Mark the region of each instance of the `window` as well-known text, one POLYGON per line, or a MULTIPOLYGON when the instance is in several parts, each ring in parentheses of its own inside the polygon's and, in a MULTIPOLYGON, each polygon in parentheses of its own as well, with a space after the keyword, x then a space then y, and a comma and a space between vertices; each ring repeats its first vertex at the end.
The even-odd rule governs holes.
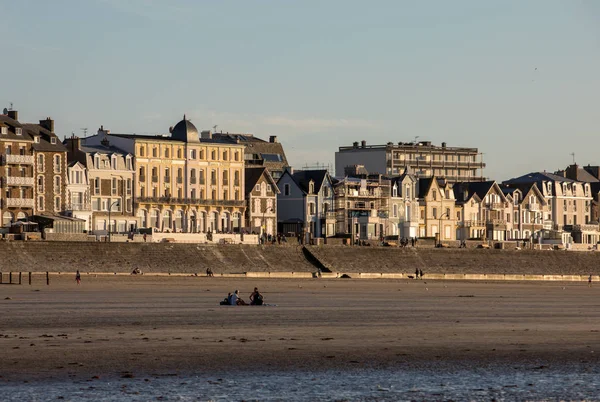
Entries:
POLYGON ((223 185, 228 185, 228 172, 229 171, 225 170, 222 172, 223 180, 223 185))
POLYGON ((40 176, 42 175, 38 176, 37 186, 38 188, 38 192, 43 193, 44 191, 44 176, 40 176))
POLYGON ((38 209, 39 211, 43 211, 45 208, 44 209, 45 203, 44 196, 40 195, 38 198, 38 209))
POLYGON ((211 158, 212 160, 216 160, 216 151, 213 150, 211 153, 211 158))
POLYGON ((234 185, 238 186, 240 185, 239 180, 239 171, 235 171, 234 174, 234 185))
POLYGON ((446 210, 445 214, 448 219, 450 219, 451 215, 450 214, 450 209, 448 208, 446 208, 446 210))
POLYGON ((61 201, 60 197, 55 197, 55 210, 56 212, 60 211, 61 207, 61 201))
POLYGON ((191 192, 191 197, 192 199, 196 199, 196 189, 192 189, 191 192))
POLYGON ((179 147, 177 150, 177 158, 181 159, 182 155, 182 151, 179 147))
POLYGON ((212 185, 216 185, 217 183, 217 175, 215 170, 212 170, 211 173, 211 183, 212 185))
POLYGON ((437 192, 435 189, 432 193, 432 198, 435 202, 437 199, 437 192))
POLYGON ((100 159, 98 155, 95 155, 94 158, 94 163, 95 169, 100 169, 100 159))
POLYGON ((2 135, 6 135, 8 131, 7 132, 7 127, 1 127, 1 133, 2 135))
POLYGON ((12 149, 11 145, 7 145, 5 149, 6 156, 7 155, 11 155, 12 153, 12 149))
POLYGON ((393 216, 396 217, 398 216, 398 208, 397 204, 393 204, 393 216))
POLYGON ((310 204, 309 202, 309 213, 310 215, 314 215, 315 213, 315 203, 311 202, 310 204))
POLYGON ((131 158, 128 155, 126 158, 126 169, 129 170, 133 170, 131 158))
POLYGON ((54 172, 56 173, 60 173, 61 171, 61 159, 60 155, 55 155, 54 158, 54 172))
POLYGON ((312 182, 310 183, 309 184, 309 192, 310 194, 314 193, 314 183, 312 182))
POLYGON ((290 194, 290 185, 286 183, 284 186, 284 194, 285 196, 289 196, 290 194))
POLYGON ((437 208, 433 207, 435 208, 432 208, 432 215, 434 219, 437 219, 437 208))
POLYGON ((398 196, 398 190, 396 185, 394 185, 393 190, 393 195, 391 196, 396 197, 398 196))
POLYGON ((40 154, 37 159, 38 168, 38 172, 44 172, 45 168, 44 163, 44 155, 40 154))
POLYGON ((273 191, 272 185, 268 184, 270 185, 267 185, 267 191, 268 193, 272 193, 273 191))
POLYGON ((60 193, 61 191, 61 177, 59 176, 55 176, 54 187, 54 192, 56 193, 60 193))
POLYGON ((126 190, 127 195, 131 195, 132 193, 132 181, 131 179, 127 179, 126 190))
POLYGON ((411 189, 410 185, 407 185, 405 191, 405 197, 406 199, 410 199, 411 197, 411 189))
POLYGON ((166 148, 164 152, 164 154, 165 158, 169 158, 170 156, 169 148, 166 148))
POLYGON ((40 137, 36 135, 34 137, 33 135, 34 143, 40 143, 40 137))
POLYGON ((260 192, 261 186, 260 188, 260 184, 256 184, 255 189, 255 191, 260 192))
MULTIPOLYGON (((52 144, 56 144, 57 142, 57 141, 56 137, 51 137, 50 141, 51 143, 52 144)), ((39 143, 39 139, 38 137, 38 141, 39 143)))
POLYGON ((234 159, 235 161, 239 161, 239 154, 240 153, 236 152, 234 154, 234 159))
POLYGON ((196 150, 191 150, 190 153, 190 159, 196 159, 196 150))
POLYGON ((445 198, 448 199, 450 198, 450 194, 449 190, 446 190, 445 193, 445 198))
POLYGON ((204 151, 205 150, 200 150, 199 153, 199 159, 203 160, 204 158, 205 160, 204 151))
POLYGON ((101 179, 97 178, 94 180, 93 178, 94 186, 94 190, 95 194, 100 194, 100 180, 101 179))
POLYGON ((225 151, 223 151, 223 160, 226 161, 227 159, 227 152, 225 151))
POLYGON ((157 149, 155 146, 152 150, 152 156, 156 158, 158 153, 157 149))
POLYGON ((141 146, 140 145, 139 152, 140 157, 144 157, 145 151, 144 153, 144 148, 145 147, 141 146))
POLYGON ((112 178, 112 182, 111 191, 112 195, 117 195, 117 180, 116 178, 112 178))
POLYGON ((15 131, 16 135, 22 135, 22 129, 17 127, 16 129, 15 127, 15 131))

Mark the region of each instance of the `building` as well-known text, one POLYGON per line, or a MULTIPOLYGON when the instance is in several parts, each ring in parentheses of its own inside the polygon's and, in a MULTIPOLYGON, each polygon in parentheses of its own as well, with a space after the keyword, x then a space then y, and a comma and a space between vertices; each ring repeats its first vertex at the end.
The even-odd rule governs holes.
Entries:
POLYGON ((59 140, 54 131, 54 122, 50 117, 44 120, 40 120, 38 124, 23 124, 23 128, 30 136, 33 140, 32 146, 34 161, 34 191, 35 195, 34 212, 37 215, 44 214, 59 215, 64 209, 66 204, 67 166, 67 151, 65 147, 59 140))
POLYGON ((67 167, 67 194, 64 212, 66 216, 84 220, 83 230, 88 231, 92 231, 92 215, 91 202, 90 183, 88 177, 88 172, 84 164, 75 160, 69 163, 67 167))
POLYGON ((447 240, 456 240, 456 227, 455 200, 454 191, 452 185, 444 180, 433 177, 419 179, 417 188, 419 203, 419 237, 435 238, 440 244, 447 240))
POLYGON ((336 234, 352 235, 353 239, 358 238, 362 240, 371 239, 378 239, 382 236, 397 234, 397 223, 391 222, 389 218, 389 209, 391 181, 378 174, 370 175, 361 164, 345 168, 345 174, 343 178, 334 180, 336 228, 336 234))
POLYGON ((141 226, 164 232, 238 232, 242 226, 245 209, 244 190, 244 145, 234 140, 213 138, 211 131, 204 131, 201 138, 195 126, 185 117, 170 130, 170 135, 115 134, 101 128, 97 135, 86 138, 86 144, 99 144, 104 142, 135 156, 136 170, 134 188, 135 210, 141 226))
POLYGON ((284 170, 289 167, 285 153, 282 144, 278 142, 277 136, 270 136, 268 142, 257 137, 252 134, 233 134, 220 132, 212 134, 213 139, 231 142, 237 142, 245 146, 244 153, 244 159, 246 167, 262 167, 267 168, 276 182, 282 175, 284 170))
POLYGON ((245 167, 245 198, 247 203, 245 215, 245 229, 249 232, 270 235, 277 235, 277 197, 279 190, 276 183, 270 174, 268 169, 263 167, 245 167))
POLYGON ((7 226, 18 220, 26 220, 34 214, 34 159, 32 147, 34 141, 19 121, 17 111, 4 109, 4 113, 0 115, 0 174, 2 190, 0 196, 0 209, 2 216, 2 225, 7 226))
POLYGON ((333 236, 335 234, 336 216, 334 209, 334 192, 332 180, 326 170, 312 170, 293 172, 286 170, 277 183, 280 192, 277 197, 277 208, 278 232, 287 234, 302 235, 304 240, 333 236))
POLYGON ((506 239, 509 240, 537 241, 541 242, 544 238, 548 238, 552 237, 552 223, 549 213, 548 204, 544 196, 538 188, 536 183, 527 183, 521 186, 516 185, 509 187, 502 185, 501 188, 506 197, 510 207, 507 216, 507 228, 506 239))
POLYGON ((590 183, 577 181, 563 176, 545 172, 534 172, 503 182, 508 187, 514 187, 526 184, 535 183, 548 204, 548 215, 553 223, 553 230, 560 234, 563 244, 573 243, 590 244, 596 244, 600 238, 598 230, 598 222, 591 222, 593 197, 590 183))
POLYGON ((477 148, 449 147, 444 143, 440 146, 433 145, 429 141, 405 143, 400 142, 396 144, 390 142, 385 145, 369 145, 364 140, 360 143, 354 142, 352 146, 340 147, 335 156, 336 175, 342 175, 346 166, 363 165, 369 172, 387 175, 400 175, 408 166, 417 178, 428 178, 432 177, 443 178, 450 182, 484 181, 483 172, 485 164, 477 148))
POLYGON ((87 221, 84 226, 96 234, 115 233, 126 233, 136 230, 139 226, 139 221, 134 213, 133 204, 134 160, 133 155, 114 146, 107 141, 88 144, 87 139, 82 140, 77 137, 73 136, 65 141, 71 166, 70 171, 75 176, 70 178, 70 204, 66 210, 67 214, 84 219, 87 215, 88 202, 91 208, 91 221, 87 221), (77 174, 82 171, 81 166, 87 170, 87 178, 77 174), (86 181, 89 183, 89 192, 83 191, 82 188, 86 181))
POLYGON ((399 235, 400 238, 413 238, 418 236, 419 226, 419 203, 417 197, 417 187, 418 179, 411 173, 408 167, 401 176, 394 177, 390 179, 391 186, 389 220, 392 227, 392 232, 388 235, 399 235))

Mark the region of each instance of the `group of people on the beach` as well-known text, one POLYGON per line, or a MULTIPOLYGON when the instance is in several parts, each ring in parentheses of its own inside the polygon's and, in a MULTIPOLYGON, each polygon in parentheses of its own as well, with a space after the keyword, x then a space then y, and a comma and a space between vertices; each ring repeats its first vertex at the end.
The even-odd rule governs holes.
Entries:
POLYGON ((416 269, 415 272, 415 279, 422 279, 424 274, 423 273, 422 269, 416 269))
POLYGON ((416 247, 418 241, 419 240, 415 237, 408 238, 404 237, 402 238, 401 238, 399 243, 400 245, 400 247, 404 248, 408 246, 409 244, 410 243, 412 247, 416 247))
MULTIPOLYGON (((248 305, 239 295, 239 290, 236 289, 233 293, 228 293, 228 296, 224 300, 220 302, 220 305, 243 306, 248 305)), ((253 292, 250 294, 249 299, 250 301, 249 305, 263 305, 264 301, 263 300, 263 295, 259 292, 257 287, 255 287, 253 292)))

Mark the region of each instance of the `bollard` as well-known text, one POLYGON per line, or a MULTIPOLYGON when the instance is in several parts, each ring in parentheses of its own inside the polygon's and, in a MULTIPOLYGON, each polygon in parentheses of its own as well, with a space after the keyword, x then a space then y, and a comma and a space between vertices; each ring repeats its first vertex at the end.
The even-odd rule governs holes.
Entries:
POLYGON ((12 272, 13 271, 9 272, 9 284, 12 284, 12 272))
POLYGON ((47 285, 50 285, 50 280, 49 273, 47 270, 46 275, 46 279, 47 285))
POLYGON ((22 283, 22 274, 23 273, 19 272, 19 285, 23 284, 22 283))
POLYGON ((33 284, 32 283, 32 272, 30 272, 28 273, 29 285, 33 284))

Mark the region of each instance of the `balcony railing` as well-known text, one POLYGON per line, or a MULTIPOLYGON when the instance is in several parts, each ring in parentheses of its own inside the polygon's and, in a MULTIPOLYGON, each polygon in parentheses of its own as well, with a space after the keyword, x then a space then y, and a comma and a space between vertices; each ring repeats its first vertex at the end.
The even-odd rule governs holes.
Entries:
POLYGON ((496 226, 506 225, 506 221, 501 219, 490 219, 485 222, 489 225, 493 225, 496 226))
POLYGON ((197 182, 197 181, 196 177, 191 177, 190 180, 190 184, 196 184, 197 182))
POLYGON ((526 209, 530 210, 531 211, 539 211, 540 209, 540 208, 539 204, 535 203, 530 203, 526 204, 526 209))
POLYGON ((499 202, 494 202, 492 203, 487 203, 486 205, 488 209, 493 209, 495 210, 500 209, 504 209, 505 207, 505 203, 499 202))
POLYGON ((203 177, 202 176, 199 180, 199 184, 202 185, 206 184, 205 183, 205 178, 203 177))
POLYGON ((244 200, 224 200, 183 198, 169 197, 140 197, 135 200, 137 204, 143 203, 162 204, 173 204, 196 205, 224 206, 242 207, 246 204, 244 200))
POLYGON ((176 180, 176 182, 180 184, 183 183, 183 178, 181 177, 177 177, 176 180))
POLYGON ((152 182, 157 183, 158 181, 158 176, 152 176, 152 182))
POLYGON ((146 176, 144 175, 140 175, 139 177, 139 181, 144 182, 146 181, 146 176))
POLYGON ((7 197, 6 202, 7 207, 24 207, 33 208, 34 204, 34 200, 33 199, 23 198, 8 198, 7 197))
POLYGON ((320 218, 323 219, 336 219, 336 213, 331 211, 327 211, 329 212, 324 212, 320 213, 320 218))
POLYGON ((91 211, 91 205, 88 203, 72 203, 69 205, 67 205, 66 210, 75 211, 91 211))
POLYGON ((164 178, 164 182, 166 183, 170 183, 171 179, 170 176, 165 176, 164 178))
POLYGON ((8 176, 7 178, 6 176, 6 181, 7 185, 12 186, 33 186, 34 184, 34 180, 36 180, 32 177, 26 177, 8 176))
POLYGON ((485 221, 473 220, 467 220, 463 222, 459 222, 458 225, 464 227, 481 227, 485 226, 486 222, 485 221))
POLYGON ((8 154, 10 155, 6 155, 2 156, 2 160, 3 164, 33 164, 34 162, 34 157, 31 155, 16 155, 8 154))
POLYGON ((240 185, 240 181, 238 180, 234 180, 234 186, 239 186, 240 185))

